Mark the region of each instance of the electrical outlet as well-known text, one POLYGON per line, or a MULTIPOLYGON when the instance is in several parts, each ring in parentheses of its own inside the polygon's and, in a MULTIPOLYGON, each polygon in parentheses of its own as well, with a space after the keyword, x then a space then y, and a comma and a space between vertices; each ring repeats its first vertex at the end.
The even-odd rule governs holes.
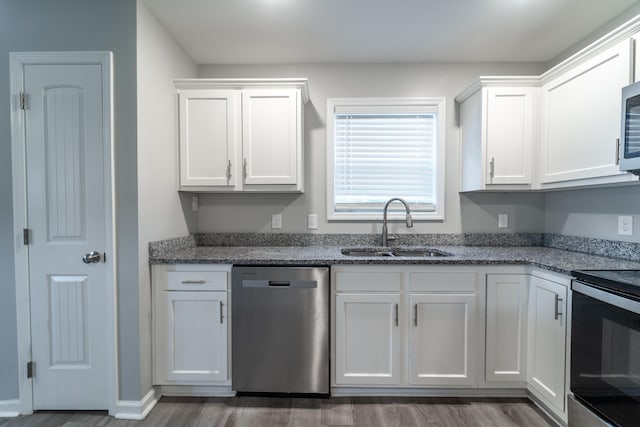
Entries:
POLYGON ((501 229, 508 228, 508 214, 499 214, 498 217, 498 228, 501 229))
POLYGON ((629 236, 633 235, 633 217, 631 216, 618 216, 618 234, 621 235, 625 235, 629 236))
POLYGON ((318 215, 316 214, 308 214, 308 216, 307 220, 308 224, 307 225, 309 230, 316 229, 318 228, 318 215))
POLYGON ((281 229, 282 227, 282 215, 280 214, 273 214, 271 220, 271 228, 274 229, 281 229))
POLYGON ((197 212, 199 208, 199 203, 198 196, 193 196, 192 199, 192 210, 193 212, 197 212))

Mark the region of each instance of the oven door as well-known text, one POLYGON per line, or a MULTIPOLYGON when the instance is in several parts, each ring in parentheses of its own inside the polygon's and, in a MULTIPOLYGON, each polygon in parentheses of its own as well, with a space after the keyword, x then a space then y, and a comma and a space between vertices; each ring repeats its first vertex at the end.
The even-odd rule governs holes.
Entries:
POLYGON ((573 281, 571 341, 571 390, 576 398, 608 422, 618 426, 632 426, 640 423, 640 303, 590 286, 581 282, 573 281))

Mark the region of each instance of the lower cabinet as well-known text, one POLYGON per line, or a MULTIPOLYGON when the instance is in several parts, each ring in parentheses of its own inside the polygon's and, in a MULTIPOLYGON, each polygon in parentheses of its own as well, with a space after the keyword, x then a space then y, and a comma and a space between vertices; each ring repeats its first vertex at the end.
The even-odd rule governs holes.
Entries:
POLYGON ((477 387, 479 380, 476 367, 482 352, 478 347, 483 328, 478 327, 477 305, 480 287, 477 273, 425 267, 413 267, 397 268, 368 266, 332 267, 333 283, 335 290, 335 372, 334 382, 336 386, 389 386, 406 387, 421 386, 444 387, 477 387))
POLYGON ((528 339, 527 381, 531 391, 535 396, 548 403, 561 412, 565 413, 566 387, 567 302, 568 284, 566 284, 533 275, 530 279, 530 287, 528 339))
POLYGON ((230 266, 205 266, 176 265, 174 266, 154 266, 153 275, 153 292, 154 308, 153 317, 154 363, 153 376, 155 385, 230 385, 229 364, 229 309, 228 311, 230 266))

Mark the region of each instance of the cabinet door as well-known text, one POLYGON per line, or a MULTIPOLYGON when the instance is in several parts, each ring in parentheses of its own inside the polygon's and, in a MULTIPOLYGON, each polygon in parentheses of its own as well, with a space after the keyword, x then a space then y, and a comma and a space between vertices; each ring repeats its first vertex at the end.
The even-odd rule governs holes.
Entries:
POLYGON ((240 121, 240 98, 238 92, 230 91, 194 90, 180 92, 179 97, 180 147, 180 186, 234 186, 236 181, 235 169, 239 169, 236 164, 236 151, 239 141, 240 121))
POLYGON ((532 147, 533 141, 534 87, 488 87, 486 93, 485 142, 486 140, 486 184, 531 184, 532 147))
POLYGON ((617 141, 620 137, 621 88, 631 82, 630 39, 620 43, 563 74, 542 86, 542 122, 540 170, 541 184, 570 180, 620 175, 617 158, 617 141))
POLYGON ((301 136, 300 97, 300 92, 296 90, 286 90, 247 90, 242 92, 243 130, 243 153, 244 183, 249 185, 256 184, 297 184, 298 180, 299 156, 301 136))
POLYGON ((439 386, 476 386, 476 377, 474 373, 476 332, 475 303, 476 295, 464 293, 456 294, 419 294, 411 293, 410 298, 411 324, 409 334, 409 384, 421 384, 439 386))
POLYGON ((527 275, 489 274, 487 278, 486 319, 486 370, 485 375, 487 381, 510 382, 526 382, 526 350, 527 300, 528 288, 527 275))
POLYGON ((531 277, 529 306, 527 380, 529 385, 535 393, 547 400, 561 411, 564 411, 565 391, 565 355, 566 325, 565 313, 567 288, 563 285, 533 276, 531 277))
POLYGON ((188 292, 170 291, 164 293, 166 299, 165 326, 165 349, 164 353, 165 363, 164 371, 167 382, 224 382, 228 381, 227 350, 228 325, 227 314, 227 292, 188 292))
POLYGON ((396 385, 400 383, 400 358, 401 358, 399 313, 400 293, 391 294, 336 294, 336 362, 336 385, 396 385))

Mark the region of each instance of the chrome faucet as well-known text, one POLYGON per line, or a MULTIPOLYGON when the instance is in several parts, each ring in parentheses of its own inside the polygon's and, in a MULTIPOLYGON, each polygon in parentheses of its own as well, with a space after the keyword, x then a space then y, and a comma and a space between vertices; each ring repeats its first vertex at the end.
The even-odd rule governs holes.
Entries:
POLYGON ((388 207, 393 201, 397 201, 401 202, 404 206, 406 210, 406 227, 411 228, 413 227, 413 222, 409 206, 406 201, 400 198, 392 198, 387 201, 384 207, 383 214, 382 242, 382 246, 386 247, 388 243, 387 213, 388 207))

